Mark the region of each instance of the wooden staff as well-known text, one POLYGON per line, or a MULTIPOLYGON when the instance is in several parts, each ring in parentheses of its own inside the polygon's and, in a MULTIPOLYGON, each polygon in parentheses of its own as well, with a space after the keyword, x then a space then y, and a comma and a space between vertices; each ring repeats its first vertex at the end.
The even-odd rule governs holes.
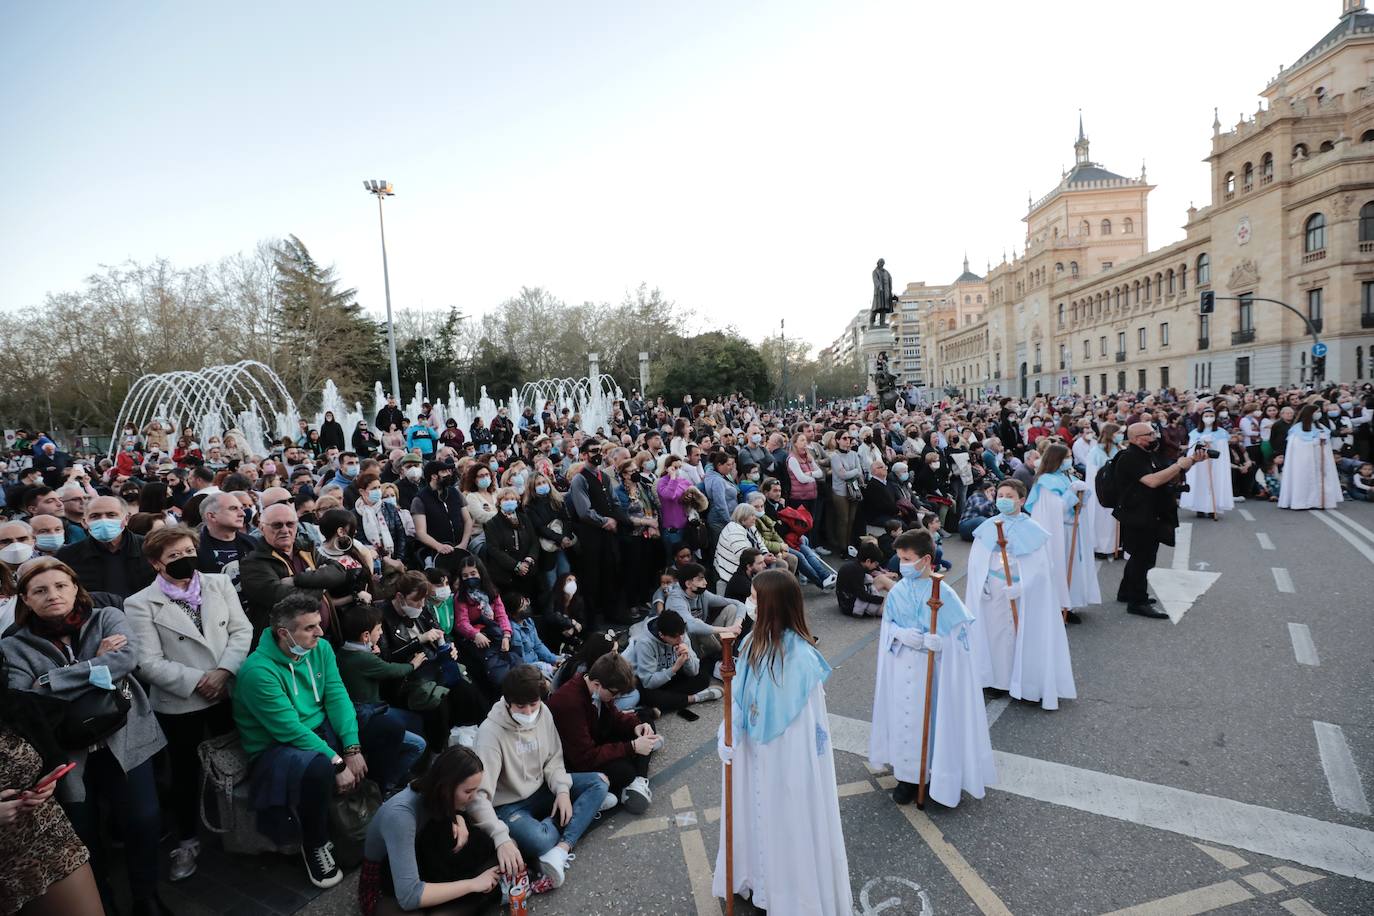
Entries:
MULTIPOLYGON (((994 523, 998 533, 997 542, 1000 549, 1005 578, 1009 589, 1012 584, 1012 579, 1008 555, 1006 550, 1007 542, 1004 535, 1003 522, 998 518, 994 523)), ((1013 598, 1009 599, 1014 633, 1019 630, 1018 610, 1015 598, 1013 598)))
MULTIPOLYGON (((1073 528, 1071 538, 1070 552, 1068 560, 1067 579, 1067 585, 1071 590, 1079 527, 1079 521, 1083 498, 1081 491, 1074 508, 1073 528)), ((1062 613, 1065 622, 1067 622, 1068 608, 1063 608, 1062 613)))
MULTIPOLYGON (((726 762, 724 772, 725 864, 725 916, 733 916, 734 911, 733 868, 733 801, 732 764, 726 762)), ((721 678, 723 682, 724 718, 724 742, 726 747, 733 747, 732 716, 733 707, 732 696, 732 681, 735 674, 735 665, 733 649, 734 636, 726 634, 719 637, 722 644, 721 678)))
MULTIPOLYGON (((921 745, 920 766, 918 781, 917 808, 923 810, 926 796, 926 775, 929 745, 929 735, 931 712, 931 703, 935 666, 935 653, 928 652, 921 745)), ((930 633, 937 633, 938 610, 942 605, 940 598, 940 590, 943 574, 932 573, 930 577, 932 581, 932 591, 928 604, 930 608, 930 633)))
POLYGON ((1316 441, 1317 447, 1317 461, 1319 466, 1320 484, 1320 508, 1325 510, 1325 466, 1322 441, 1319 435, 1316 441))
POLYGON ((1211 501, 1213 520, 1218 520, 1216 510, 1215 483, 1212 471, 1212 463, 1210 457, 1206 457, 1206 462, 1209 481, 1209 490, 1211 501))

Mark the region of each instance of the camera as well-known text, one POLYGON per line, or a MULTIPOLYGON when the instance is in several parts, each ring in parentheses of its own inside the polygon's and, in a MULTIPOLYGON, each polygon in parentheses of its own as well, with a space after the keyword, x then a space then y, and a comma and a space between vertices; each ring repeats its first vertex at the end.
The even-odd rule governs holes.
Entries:
POLYGON ((1220 453, 1218 450, 1207 448, 1200 444, 1194 448, 1193 455, 1196 456, 1202 453, 1206 454, 1207 458, 1212 459, 1216 459, 1220 457, 1220 453))

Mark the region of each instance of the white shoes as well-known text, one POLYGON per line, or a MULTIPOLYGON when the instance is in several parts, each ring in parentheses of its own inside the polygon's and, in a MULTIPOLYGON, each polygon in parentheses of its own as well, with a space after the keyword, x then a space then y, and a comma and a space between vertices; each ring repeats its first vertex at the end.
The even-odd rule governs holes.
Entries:
POLYGON ((560 846, 556 845, 538 858, 544 876, 549 878, 554 888, 561 887, 564 882, 566 868, 575 856, 560 846))
POLYGON ((608 811, 616 807, 618 803, 618 799, 614 794, 607 792, 600 805, 598 813, 608 811))
POLYGON ((643 814, 649 807, 652 801, 652 790, 646 777, 637 777, 622 791, 620 800, 625 809, 636 815, 643 814))
POLYGON ((200 840, 190 840, 181 842, 170 854, 171 864, 169 872, 169 880, 174 882, 183 880, 193 875, 197 868, 197 858, 201 850, 200 840))
POLYGON ((692 699, 692 703, 700 703, 720 700, 724 695, 721 687, 712 686, 696 694, 692 699))
POLYGON ((833 588, 837 581, 837 574, 832 574, 825 579, 821 586, 823 590, 827 590, 833 588))
POLYGON ((474 747, 476 738, 478 733, 478 726, 474 725, 466 726, 455 726, 451 729, 449 739, 449 746, 461 745, 470 748, 474 747))

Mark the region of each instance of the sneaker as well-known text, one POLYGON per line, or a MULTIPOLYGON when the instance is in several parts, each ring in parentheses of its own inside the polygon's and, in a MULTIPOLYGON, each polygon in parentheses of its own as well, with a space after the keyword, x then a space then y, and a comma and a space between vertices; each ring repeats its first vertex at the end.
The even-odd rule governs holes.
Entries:
POLYGON ((817 545, 813 548, 815 552, 819 555, 824 556, 829 556, 833 553, 828 549, 826 547, 817 545))
POLYGON ((851 545, 847 549, 847 553, 850 558, 857 558, 858 554, 858 551, 856 547, 851 545))
POLYGON ((722 661, 716 661, 712 670, 712 677, 716 680, 723 681, 722 672, 722 661))
POLYGON ((619 802, 617 798, 614 794, 607 792, 602 801, 599 808, 598 813, 608 811, 616 807, 619 802))
POLYGON ((470 748, 474 747, 476 738, 478 733, 478 726, 474 725, 469 725, 465 726, 456 726, 451 729, 449 739, 449 747, 459 745, 470 748))
POLYGON ((547 876, 542 876, 530 883, 530 894, 537 895, 548 893, 556 887, 551 878, 547 876))
POLYGON ((171 863, 169 874, 169 880, 175 882, 183 880, 193 875, 197 868, 197 858, 201 850, 200 842, 196 840, 189 840, 181 843, 170 852, 171 863))
POLYGON ((310 849, 302 846, 302 853, 307 869, 309 880, 316 886, 322 889, 327 889, 336 885, 342 880, 342 873, 334 858, 332 850, 332 843, 310 849))
POLYGON ((695 695, 692 700, 693 703, 700 703, 720 700, 723 696, 723 690, 719 687, 712 686, 695 695))
POLYGON ((553 888, 561 887, 564 881, 566 868, 575 859, 574 855, 565 850, 560 846, 556 845, 538 858, 544 877, 551 879, 553 888))
POLYGON ((830 589, 834 587, 837 581, 837 574, 832 574, 824 580, 821 586, 824 589, 830 589))
POLYGON ((644 814, 652 802, 652 790, 646 777, 636 777, 622 792, 620 800, 625 809, 636 815, 644 814))

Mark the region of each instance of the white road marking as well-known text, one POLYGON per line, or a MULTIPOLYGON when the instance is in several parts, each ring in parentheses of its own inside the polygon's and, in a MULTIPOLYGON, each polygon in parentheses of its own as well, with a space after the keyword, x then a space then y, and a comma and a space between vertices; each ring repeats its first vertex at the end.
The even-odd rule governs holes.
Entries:
POLYGON ((1239 509, 1238 512, 1245 521, 1254 523, 1255 519, 1252 513, 1245 509, 1239 509))
POLYGON ((1008 708, 1011 701, 1009 697, 999 697, 987 703, 986 707, 987 723, 990 730, 991 728, 1006 709, 1008 708))
POLYGON ((952 846, 925 813, 913 805, 899 806, 901 812, 985 916, 1013 916, 1005 904, 968 863, 956 848, 952 846))
POLYGON ((1243 880, 1261 893, 1270 894, 1282 891, 1284 886, 1265 872, 1261 871, 1244 876, 1243 880))
POLYGON ((1175 533, 1175 544, 1172 562, 1172 569, 1186 571, 1190 569, 1190 563, 1192 523, 1181 523, 1175 533))
POLYGON ((1322 764, 1334 803, 1340 809, 1358 814, 1369 815, 1371 811, 1352 753, 1340 727, 1329 723, 1313 721, 1322 764))
POLYGON ((1256 535, 1258 541, 1263 550, 1275 550, 1276 548, 1273 542, 1267 533, 1263 532, 1257 532, 1256 535))
MULTIPOLYGON (((1201 841, 1244 850, 1367 881, 1374 881, 1374 832, 1255 805, 994 750, 999 782, 992 789, 1176 833, 1201 841)), ((863 756, 867 754, 869 724, 856 719, 862 727, 836 728, 835 723, 846 717, 830 714, 833 748, 863 756), (841 733, 852 743, 841 743, 841 733)), ((915 810, 913 806, 903 806, 903 811, 915 810)))
POLYGON ((1219 863, 1223 867, 1229 869, 1235 869, 1243 867, 1249 864, 1244 858, 1228 850, 1220 849, 1199 843, 1194 843, 1195 846, 1219 863))
POLYGON ((1174 624, 1178 624, 1182 617, 1192 606, 1220 577, 1220 573, 1176 568, 1168 569, 1156 567, 1147 572, 1147 580, 1160 604, 1174 624))
POLYGON ((695 829, 683 831, 679 834, 695 905, 698 916, 719 916, 722 911, 721 902, 713 895, 712 888, 713 875, 711 863, 707 857, 701 832, 695 829))
POLYGON ((1374 549, 1364 543, 1355 535, 1327 517, 1327 513, 1319 511, 1308 513, 1314 518, 1332 529, 1338 535, 1349 543, 1372 563, 1374 563, 1374 549))
POLYGON ((670 796, 670 802, 674 808, 679 810, 693 807, 693 803, 689 787, 685 785, 673 792, 670 796))
POLYGON ((1271 568, 1271 572, 1273 576, 1277 590, 1283 593, 1295 593, 1295 589, 1289 573, 1286 568, 1271 568))
POLYGON ((1308 666, 1320 666, 1320 661, 1308 625, 1289 622, 1288 627, 1297 663, 1308 666))
POLYGON ((1112 912, 1105 916, 1194 916, 1247 900, 1252 899, 1253 895, 1236 881, 1230 880, 1112 912))
POLYGON ((860 908, 858 912, 859 916, 875 916, 893 907, 902 907, 898 912, 903 914, 911 913, 915 916, 927 916, 931 911, 929 898, 925 890, 918 884, 908 879, 896 876, 889 876, 870 879, 861 889, 859 897, 860 908), (919 912, 913 911, 911 907, 904 905, 905 890, 898 896, 889 897, 876 904, 870 902, 869 895, 880 884, 896 884, 915 892, 916 900, 920 905, 919 912))
POLYGON ((1360 534, 1370 541, 1374 543, 1374 532, 1360 524, 1356 522, 1348 516, 1338 511, 1331 511, 1328 516, 1360 534))
POLYGON ((1324 914, 1300 897, 1290 900, 1280 902, 1281 907, 1294 916, 1324 916, 1324 914))
POLYGON ((1323 876, 1289 866, 1279 866, 1270 870, 1294 886, 1300 886, 1317 880, 1321 880, 1323 876))

